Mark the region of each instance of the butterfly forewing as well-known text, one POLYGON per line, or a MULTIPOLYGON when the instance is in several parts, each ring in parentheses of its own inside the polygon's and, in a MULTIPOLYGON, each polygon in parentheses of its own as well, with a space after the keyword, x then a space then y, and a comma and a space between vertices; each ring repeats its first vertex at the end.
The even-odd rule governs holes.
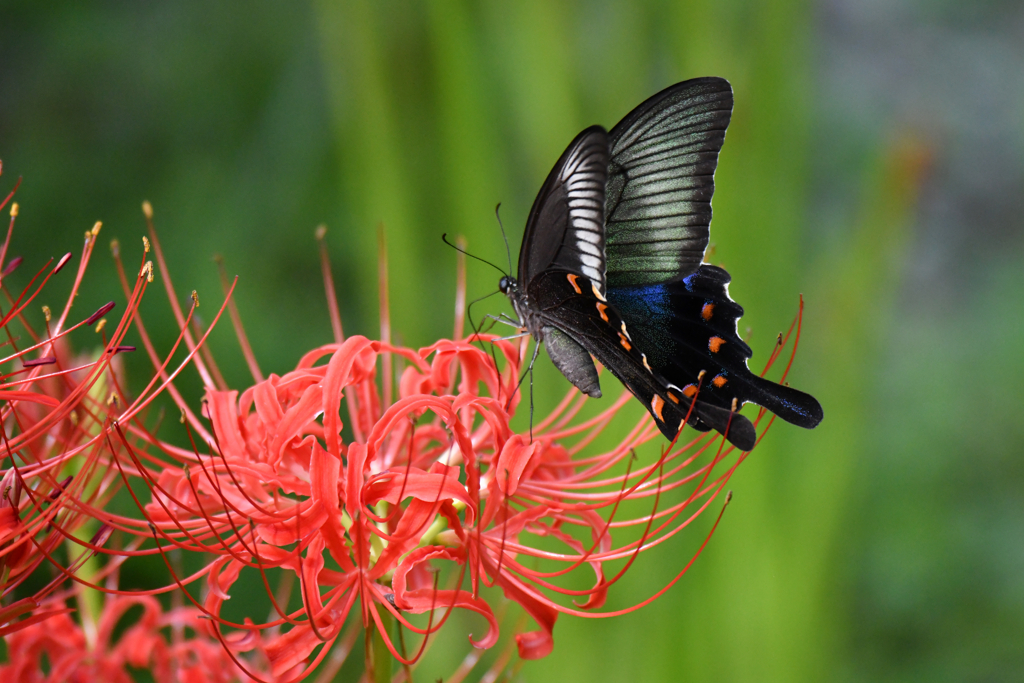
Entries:
POLYGON ((609 132, 610 160, 606 202, 606 237, 607 283, 609 287, 644 285, 680 279, 694 272, 701 263, 708 242, 715 171, 733 106, 732 88, 726 80, 719 78, 700 78, 671 86, 638 106, 609 132))
POLYGON ((608 136, 603 128, 595 126, 581 132, 566 150, 547 178, 531 210, 520 256, 518 278, 526 286, 534 276, 550 268, 560 268, 586 277, 603 289, 605 278, 604 195, 608 169, 608 136))

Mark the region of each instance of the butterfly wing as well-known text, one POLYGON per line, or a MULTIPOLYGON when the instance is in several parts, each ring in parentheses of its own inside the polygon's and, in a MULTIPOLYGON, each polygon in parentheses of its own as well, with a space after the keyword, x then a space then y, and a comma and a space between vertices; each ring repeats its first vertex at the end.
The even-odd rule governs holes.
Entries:
MULTIPOLYGON (((726 435, 727 439, 742 450, 751 450, 756 442, 756 431, 747 418, 725 407, 703 400, 704 394, 702 388, 691 411, 691 396, 684 387, 674 386, 651 366, 646 355, 631 336, 631 331, 616 311, 615 307, 604 301, 590 281, 573 273, 561 270, 548 270, 535 276, 527 290, 527 297, 533 302, 535 315, 540 319, 545 335, 552 330, 558 332, 557 344, 560 352, 564 354, 565 338, 569 338, 575 366, 583 366, 578 357, 581 352, 592 354, 639 399, 651 414, 662 433, 672 440, 686 420, 699 429, 713 428, 726 435)), ((565 375, 570 375, 559 365, 565 375)))
POLYGON ((764 407, 791 423, 810 429, 821 421, 823 414, 820 404, 810 395, 765 379, 751 372, 746 365, 752 349, 737 334, 737 322, 744 310, 728 296, 727 287, 731 276, 723 269, 705 264, 682 281, 635 287, 609 288, 607 298, 626 323, 637 346, 646 352, 648 363, 657 374, 685 391, 695 390, 695 384, 703 371, 699 401, 729 409, 735 399, 740 404, 749 401, 764 407))
POLYGON ((597 125, 580 133, 567 148, 548 176, 531 209, 519 258, 518 280, 525 286, 537 275, 549 269, 557 268, 581 275, 596 283, 603 290, 605 281, 604 192, 608 170, 608 139, 606 131, 597 125))
POLYGON ((671 86, 643 102, 609 132, 610 155, 605 207, 607 280, 608 287, 648 285, 680 279, 696 271, 701 264, 708 241, 715 170, 733 107, 732 88, 726 79, 709 77, 690 80, 671 86))

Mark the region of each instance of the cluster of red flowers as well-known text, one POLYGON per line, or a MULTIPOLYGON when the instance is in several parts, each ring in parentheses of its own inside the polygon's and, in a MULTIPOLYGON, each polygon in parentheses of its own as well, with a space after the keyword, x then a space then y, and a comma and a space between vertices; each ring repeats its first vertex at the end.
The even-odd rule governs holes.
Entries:
MULTIPOLYGON (((646 413, 612 448, 600 451, 592 445, 631 397, 626 390, 601 413, 581 419, 586 398, 573 388, 555 410, 522 435, 510 428, 526 346, 479 334, 414 350, 356 336, 344 338, 335 305, 331 306, 335 342, 310 351, 287 374, 262 376, 231 303, 232 284, 211 326, 202 331, 191 309, 179 308, 146 205, 150 231, 134 281, 126 275, 116 242, 113 249, 127 305, 108 336, 105 320, 112 303, 75 325, 67 322, 100 229, 89 231, 67 304, 55 321, 47 310, 45 330, 36 331, 22 314, 49 279, 70 262, 70 255, 40 270, 0 319, 8 335, 0 407, 4 430, 0 516, 0 633, 7 638, 8 664, 0 668, 20 680, 129 680, 128 667, 148 667, 156 680, 300 680, 318 668, 321 677, 339 669, 359 633, 365 634, 368 678, 385 669, 384 652, 399 663, 406 679, 456 608, 482 616, 484 626, 469 642, 481 651, 499 644, 505 603, 517 603, 537 626, 516 629, 491 665, 493 671, 550 653, 558 614, 608 616, 636 609, 668 589, 702 550, 710 532, 677 577, 642 604, 602 613, 606 595, 642 551, 672 538, 714 503, 744 455, 712 432, 685 444, 666 444, 646 413), (229 311, 255 382, 243 391, 229 390, 203 342, 224 311, 229 311), (158 277, 164 281, 181 333, 168 352, 160 354, 137 312, 146 288, 158 277), (163 559, 169 579, 160 588, 130 591, 119 588, 119 568, 146 556, 163 559), (148 385, 133 392, 124 385, 118 363, 130 332, 152 360, 154 371, 148 385), (180 445, 157 438, 149 406, 165 395, 181 410, 180 445), (264 587, 271 606, 268 618, 226 608, 245 578, 264 587), (195 367, 207 388, 199 410, 187 404, 174 385, 180 372, 195 367), (74 329, 96 326, 103 349, 89 357, 75 357, 67 337, 74 329), (645 465, 635 448, 652 439, 658 450, 645 465), (592 575, 588 588, 575 588, 579 571, 592 575), (125 615, 141 611, 141 616, 125 628, 125 615), (31 340, 23 345, 13 327, 31 340)), ((6 278, 19 262, 5 259, 17 210, 15 203, 0 265, 6 278)), ((448 680, 461 680, 480 657, 475 655, 448 680)))

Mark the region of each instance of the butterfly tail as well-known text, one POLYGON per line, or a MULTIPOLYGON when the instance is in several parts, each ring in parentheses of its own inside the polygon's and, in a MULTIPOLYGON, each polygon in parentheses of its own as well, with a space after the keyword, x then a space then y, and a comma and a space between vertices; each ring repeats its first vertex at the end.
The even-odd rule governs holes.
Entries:
POLYGON ((784 385, 780 385, 751 373, 743 381, 748 390, 744 392, 742 398, 762 406, 792 424, 808 429, 816 427, 823 418, 823 410, 819 402, 811 395, 784 385))

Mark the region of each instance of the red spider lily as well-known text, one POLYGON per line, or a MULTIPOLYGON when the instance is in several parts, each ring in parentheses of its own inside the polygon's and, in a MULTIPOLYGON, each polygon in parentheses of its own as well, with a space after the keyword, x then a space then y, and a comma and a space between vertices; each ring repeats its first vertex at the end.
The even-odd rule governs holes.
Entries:
MULTIPOLYGON (((70 324, 71 312, 101 226, 98 222, 86 235, 82 253, 66 304, 56 317, 44 306, 44 329, 39 331, 27 321, 25 312, 46 286, 72 259, 71 253, 43 265, 19 294, 12 293, 5 284, 23 260, 19 257, 6 260, 19 205, 11 204, 9 229, 0 251, 0 286, 9 304, 0 318, 6 337, 0 359, 0 419, 4 428, 0 457, 0 590, 6 600, 41 565, 58 553, 63 539, 86 540, 86 546, 100 546, 111 530, 97 525, 83 510, 82 505, 101 506, 108 498, 114 477, 87 465, 90 453, 103 449, 102 426, 112 405, 107 401, 119 387, 119 353, 135 349, 121 343, 131 324, 132 301, 109 337, 104 331, 107 321, 102 317, 115 307, 112 301, 76 324, 70 324), (68 337, 72 332, 95 324, 103 347, 91 357, 76 357, 71 352, 68 337)), ((0 607, 0 635, 6 635, 66 611, 63 607, 41 607, 45 597, 62 583, 57 579, 31 596, 0 607)), ((91 547, 67 549, 64 572, 79 570, 95 554, 91 547)), ((135 294, 136 302, 145 286, 144 276, 135 294)), ((3 209, 14 196, 14 190, 0 204, 3 209)))
POLYGON ((155 682, 222 683, 253 681, 232 660, 218 641, 203 635, 199 610, 181 607, 164 613, 158 600, 149 596, 107 596, 95 634, 90 637, 82 626, 61 612, 45 623, 34 623, 7 638, 9 662, 0 666, 0 676, 18 682, 89 683, 100 681, 112 683, 129 683, 134 680, 129 667, 148 670, 155 682), (142 614, 122 633, 115 637, 115 629, 129 611, 140 606, 142 614), (48 673, 41 663, 45 657, 48 673))
MULTIPOLYGON (((185 450, 158 439, 140 424, 118 421, 110 434, 109 455, 135 497, 139 518, 93 512, 106 525, 154 542, 136 553, 163 553, 172 548, 213 558, 200 570, 174 580, 208 619, 209 632, 233 652, 245 652, 247 640, 239 632, 259 633, 274 677, 298 681, 322 662, 353 614, 367 633, 376 632, 392 656, 405 666, 413 665, 456 607, 483 616, 487 628, 470 642, 479 649, 498 643, 499 621, 483 590, 494 585, 529 614, 540 628, 514 636, 520 658, 546 657, 553 645, 552 630, 559 613, 605 617, 639 608, 673 585, 697 556, 680 569, 678 577, 642 604, 611 612, 599 612, 609 591, 642 550, 661 544, 691 524, 723 490, 734 469, 745 457, 714 434, 702 435, 685 445, 668 445, 650 464, 634 465, 635 448, 661 436, 647 415, 611 450, 591 454, 587 448, 632 397, 626 392, 594 418, 576 419, 587 399, 572 389, 556 410, 532 429, 532 435, 516 434, 508 424, 518 400, 516 377, 527 348, 478 334, 470 339, 496 351, 501 363, 471 340, 441 341, 419 352, 362 337, 341 338, 340 320, 331 315, 338 341, 307 352, 293 371, 263 379, 236 320, 236 329, 256 382, 242 393, 222 386, 210 356, 197 357, 184 314, 177 311, 193 362, 207 383, 201 420, 177 397, 192 445, 185 450), (222 612, 243 572, 258 574, 273 604, 271 617, 231 621, 222 612), (296 583, 301 606, 288 610, 287 594, 274 593, 270 570, 281 570, 296 583), (393 639, 392 626, 424 636, 412 652, 393 639), (390 400, 390 367, 397 357, 407 365, 398 382, 397 400, 390 400), (578 571, 595 576, 589 589, 568 589, 578 571), (203 591, 189 589, 200 579, 203 591)), ((151 234, 163 279, 175 301, 155 234, 151 234)))
MULTIPOLYGON (((0 507, 0 558, 10 557, 22 576, 47 560, 59 574, 41 593, 0 610, 0 627, 36 629, 41 618, 67 621, 65 603, 44 599, 69 577, 76 581, 80 608, 91 591, 126 594, 101 582, 131 557, 164 557, 174 581, 164 588, 132 593, 139 600, 180 588, 199 636, 218 640, 226 657, 255 680, 299 681, 335 651, 325 668, 339 667, 359 630, 367 634, 367 667, 375 666, 370 643, 374 637, 405 667, 406 678, 455 608, 481 615, 487 628, 470 642, 482 650, 500 641, 498 591, 536 621, 537 630, 516 629, 514 642, 522 659, 544 658, 553 646, 552 631, 558 615, 609 616, 637 609, 667 590, 691 565, 718 523, 672 581, 641 604, 602 613, 607 593, 644 550, 659 545, 689 526, 722 492, 736 466, 746 457, 711 432, 682 445, 665 443, 647 414, 613 447, 603 451, 591 446, 631 398, 627 391, 596 416, 581 418, 586 399, 573 388, 556 409, 525 434, 517 434, 509 424, 519 399, 517 380, 527 349, 483 334, 414 351, 389 343, 385 288, 382 284, 382 341, 343 336, 326 259, 324 264, 335 343, 311 350, 291 372, 264 378, 247 342, 225 278, 226 301, 205 333, 195 322, 196 294, 187 313, 179 307, 146 204, 154 257, 182 334, 167 354, 158 353, 138 313, 139 300, 154 277, 153 263, 145 262, 132 285, 114 248, 127 303, 121 320, 97 361, 73 368, 62 329, 68 309, 33 349, 53 354, 59 370, 46 377, 33 365, 17 381, 37 399, 11 394, 5 407, 18 429, 5 428, 5 455, 17 454, 4 471, 4 507, 0 507), (241 392, 228 389, 203 341, 226 308, 231 317, 255 384, 241 392), (153 379, 130 400, 112 362, 132 326, 155 367, 153 379), (261 580, 272 605, 271 616, 233 620, 223 613, 244 572, 261 580), (143 418, 151 401, 164 393, 180 408, 187 449, 158 438, 143 418), (193 411, 175 387, 175 378, 192 365, 207 388, 201 411, 193 411), (115 514, 106 503, 123 483, 139 514, 115 514), (170 550, 204 559, 201 568, 185 576, 170 550), (635 449, 652 439, 661 446, 646 464, 636 464, 635 449), (106 548, 105 541, 115 531, 130 539, 122 549, 106 548), (54 553, 61 540, 77 552, 63 561, 54 553), (421 636, 412 650, 405 649, 405 631, 421 636), (588 588, 576 588, 580 572, 594 576, 588 588), (395 360, 404 365, 392 400, 395 360), (85 566, 95 556, 107 558, 104 566, 85 566), (15 548, 32 549, 28 564, 15 548), (171 361, 182 344, 185 358, 171 361)), ((91 233, 75 285, 79 284, 96 236, 91 233)), ((459 681, 477 661, 477 655, 452 678, 459 681)), ((504 669, 512 652, 505 651, 494 666, 504 669)), ((464 311, 457 307, 457 338, 464 311)), ((784 346, 781 337, 769 367, 784 346)))

